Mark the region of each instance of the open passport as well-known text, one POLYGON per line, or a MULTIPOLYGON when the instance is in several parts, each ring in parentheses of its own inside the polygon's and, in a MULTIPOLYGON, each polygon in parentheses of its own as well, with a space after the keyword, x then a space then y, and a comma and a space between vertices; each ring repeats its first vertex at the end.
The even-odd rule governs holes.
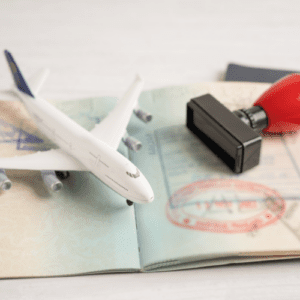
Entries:
MULTIPOLYGON (((137 153, 129 152, 123 144, 118 150, 130 158, 140 169, 149 181, 154 191, 155 199, 151 204, 127 206, 125 199, 117 194, 92 175, 85 172, 71 172, 71 176, 64 181, 64 189, 57 193, 49 192, 43 182, 39 171, 6 171, 13 184, 11 190, 0 193, 0 278, 55 276, 116 272, 146 272, 175 270, 236 263, 293 258, 300 257, 300 138, 297 134, 278 137, 263 137, 260 165, 242 174, 235 174, 186 128, 186 103, 192 98, 209 93, 222 102, 231 110, 248 107, 268 88, 270 84, 218 82, 174 87, 143 92, 140 98, 140 105, 153 114, 153 120, 147 125, 132 117, 127 132, 141 141, 144 147, 137 153)), ((0 102, 0 156, 22 155, 55 147, 52 143, 39 133, 20 102, 0 102)), ((116 99, 111 97, 62 102, 53 102, 57 107, 81 125, 90 130, 114 107, 116 99)))

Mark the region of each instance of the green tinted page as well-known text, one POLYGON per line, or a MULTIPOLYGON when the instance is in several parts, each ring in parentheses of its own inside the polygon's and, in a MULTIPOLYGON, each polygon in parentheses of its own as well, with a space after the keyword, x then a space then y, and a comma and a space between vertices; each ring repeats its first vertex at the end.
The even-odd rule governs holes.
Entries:
POLYGON ((178 269, 245 261, 252 261, 266 259, 277 259, 286 255, 299 256, 300 237, 297 231, 299 225, 300 213, 298 201, 300 194, 300 180, 296 152, 297 138, 264 138, 260 165, 242 174, 235 174, 186 128, 186 104, 191 98, 210 93, 232 110, 249 106, 269 86, 265 84, 237 83, 209 83, 178 87, 172 87, 143 93, 140 102, 142 108, 153 113, 153 121, 143 130, 134 135, 143 143, 143 151, 132 154, 132 159, 148 179, 153 188, 155 196, 154 202, 148 205, 136 205, 138 235, 141 252, 141 261, 143 270, 148 271, 178 269))

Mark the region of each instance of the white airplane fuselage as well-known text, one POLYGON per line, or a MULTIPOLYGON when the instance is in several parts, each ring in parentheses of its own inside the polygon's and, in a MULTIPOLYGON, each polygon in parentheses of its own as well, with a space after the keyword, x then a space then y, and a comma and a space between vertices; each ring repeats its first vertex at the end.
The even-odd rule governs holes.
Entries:
POLYGON ((127 199, 137 203, 148 203, 153 201, 154 197, 153 191, 148 181, 135 165, 117 151, 95 137, 93 135, 48 102, 38 97, 33 98, 15 88, 13 90, 22 101, 41 132, 68 154, 75 158, 87 169, 113 190, 127 199))

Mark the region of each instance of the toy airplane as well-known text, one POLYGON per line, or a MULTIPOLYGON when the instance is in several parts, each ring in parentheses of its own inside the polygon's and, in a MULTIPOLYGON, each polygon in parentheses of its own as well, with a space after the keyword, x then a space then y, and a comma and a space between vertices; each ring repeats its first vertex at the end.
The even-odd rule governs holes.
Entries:
POLYGON ((15 82, 15 86, 11 91, 0 94, 8 96, 4 100, 21 100, 24 104, 40 131, 61 148, 18 157, 0 158, 0 185, 3 190, 10 189, 11 183, 5 174, 5 169, 43 170, 42 175, 45 184, 54 191, 61 189, 63 185, 57 176, 61 175, 61 178, 67 177, 68 171, 89 171, 112 189, 127 199, 127 204, 152 202, 154 198, 153 190, 145 177, 135 165, 117 151, 121 139, 130 148, 137 151, 142 143, 131 137, 125 137, 127 125, 133 111, 144 122, 150 121, 152 116, 138 108, 138 98, 143 86, 143 80, 138 76, 123 97, 107 117, 90 132, 83 128, 49 103, 37 96, 38 92, 47 74, 47 71, 40 72, 26 83, 11 53, 5 50, 5 54, 15 82))

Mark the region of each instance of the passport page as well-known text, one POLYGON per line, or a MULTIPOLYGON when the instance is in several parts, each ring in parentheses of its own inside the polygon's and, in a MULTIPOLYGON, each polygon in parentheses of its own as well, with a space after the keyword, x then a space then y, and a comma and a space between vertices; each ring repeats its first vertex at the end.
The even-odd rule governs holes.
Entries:
MULTIPOLYGON (((12 183, 12 187, 8 192, 0 191, 0 278, 23 277, 56 276, 102 272, 135 271, 140 269, 134 209, 125 203, 125 199, 117 194, 88 172, 70 172, 70 177, 63 181, 64 189, 56 193, 48 190, 42 180, 41 173, 36 171, 29 171, 7 170, 7 174, 12 183)), ((28 116, 26 111, 20 102, 8 102, 0 101, 0 156, 23 155, 37 151, 44 151, 56 147, 46 137, 41 135, 28 116)), ((107 112, 113 108, 116 102, 115 98, 102 98, 65 102, 55 102, 56 106, 85 128, 92 129, 95 123, 100 122, 107 112)), ((127 149, 121 146, 119 151, 126 155, 127 149)))
POLYGON ((137 224, 142 266, 145 271, 180 269, 240 262, 298 257, 300 253, 300 158, 299 151, 300 141, 297 135, 282 137, 263 137, 260 165, 242 174, 235 174, 194 135, 186 127, 186 104, 190 99, 207 93, 211 94, 231 110, 249 107, 269 86, 268 84, 246 83, 221 83, 206 83, 180 87, 173 87, 146 92, 142 96, 140 104, 154 114, 153 121, 144 131, 140 131, 136 136, 143 144, 145 151, 131 155, 133 162, 140 167, 154 189, 155 199, 153 203, 144 206, 136 205, 137 224))

